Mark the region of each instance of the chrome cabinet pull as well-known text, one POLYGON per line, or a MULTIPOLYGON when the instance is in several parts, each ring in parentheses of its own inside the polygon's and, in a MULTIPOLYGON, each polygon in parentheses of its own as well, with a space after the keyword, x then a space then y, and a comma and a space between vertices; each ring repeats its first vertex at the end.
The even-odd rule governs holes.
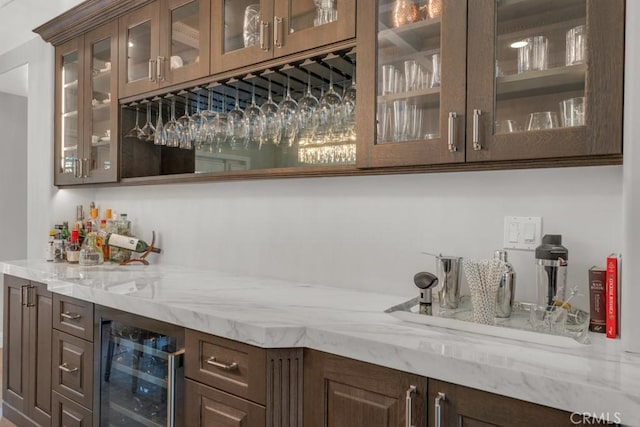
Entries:
POLYGON ((73 174, 75 178, 80 178, 79 172, 80 170, 80 159, 76 158, 73 161, 73 174))
POLYGON ((67 312, 62 312, 60 315, 61 318, 69 320, 77 320, 81 318, 82 317, 80 314, 67 312))
POLYGON ((35 307, 36 305, 36 286, 32 285, 28 287, 27 297, 28 295, 27 303, 27 307, 35 307))
POLYGON ((83 159, 82 160, 82 170, 83 174, 82 177, 84 178, 88 178, 90 169, 89 164, 90 159, 86 158, 85 158, 83 159))
POLYGON ((78 367, 70 368, 68 364, 66 362, 58 366, 59 370, 60 370, 66 373, 73 373, 78 371, 79 369, 78 367))
POLYGON ((480 116, 482 113, 480 109, 474 109, 473 114, 473 127, 472 138, 473 148, 476 152, 482 150, 482 146, 479 141, 479 124, 480 116))
POLYGON ((149 68, 148 75, 149 81, 154 82, 154 84, 157 80, 156 73, 156 61, 152 59, 150 59, 148 64, 149 68))
POLYGON ((438 394, 435 400, 435 427, 442 427, 442 410, 441 403, 442 401, 446 401, 446 396, 443 392, 438 392, 438 394))
POLYGON ((267 41, 268 33, 269 22, 267 21, 261 21, 260 28, 260 46, 263 51, 267 51, 269 50, 269 46, 267 41))
POLYGON ((167 427, 174 427, 176 420, 176 397, 177 369, 179 365, 176 360, 183 357, 185 353, 185 349, 182 349, 168 355, 168 372, 167 377, 168 391, 167 414, 167 427))
POLYGON ((237 370, 239 366, 237 362, 232 362, 231 364, 227 364, 216 361, 216 356, 212 356, 205 362, 209 365, 211 365, 228 371, 237 370))
POLYGON ((21 290, 20 288, 21 293, 20 296, 20 300, 21 306, 28 306, 29 292, 28 293, 29 287, 29 285, 21 285, 21 290), (27 292, 26 297, 25 294, 25 289, 27 292))
POLYGON ((455 144, 455 121, 457 117, 457 112, 449 112, 448 121, 448 148, 451 153, 456 152, 457 148, 455 144))
POLYGON ((413 427, 412 420, 413 416, 412 415, 413 397, 416 393, 416 386, 410 385, 408 390, 406 391, 405 404, 406 409, 405 410, 406 420, 405 427, 413 427))
POLYGON ((280 35, 281 37, 280 31, 281 33, 280 27, 282 23, 283 25, 283 18, 276 16, 275 15, 274 22, 274 45, 279 48, 282 48, 282 41, 280 35))
POLYGON ((166 58, 162 56, 158 56, 157 61, 157 71, 156 73, 158 82, 159 81, 165 81, 165 60, 166 58))

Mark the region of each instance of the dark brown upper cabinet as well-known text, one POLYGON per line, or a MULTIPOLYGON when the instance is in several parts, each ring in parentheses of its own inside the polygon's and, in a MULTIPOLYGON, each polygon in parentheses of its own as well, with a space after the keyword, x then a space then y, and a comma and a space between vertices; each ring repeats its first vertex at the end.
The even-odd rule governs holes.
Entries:
POLYGON ((462 162, 494 164, 509 167, 519 161, 537 161, 541 164, 560 159, 575 159, 576 165, 586 159, 601 158, 600 162, 621 161, 624 33, 624 1, 570 0, 559 2, 528 0, 454 0, 426 3, 395 0, 370 0, 358 2, 358 84, 360 88, 358 103, 358 141, 357 164, 360 168, 450 164, 462 162))
POLYGON ((55 72, 55 109, 54 181, 56 185, 81 184, 117 181, 117 142, 110 138, 118 133, 117 56, 117 21, 113 21, 56 47, 55 72))
POLYGON ((333 6, 323 10, 317 6, 315 0, 262 0, 258 3, 253 0, 212 0, 211 30, 212 46, 211 73, 217 73, 248 66, 274 58, 297 53, 349 39, 355 38, 355 16, 356 6, 354 1, 340 0, 332 2, 333 6))
POLYGON ((119 23, 120 67, 120 97, 128 97, 192 80, 209 75, 210 29, 210 0, 159 0, 121 16, 119 23))

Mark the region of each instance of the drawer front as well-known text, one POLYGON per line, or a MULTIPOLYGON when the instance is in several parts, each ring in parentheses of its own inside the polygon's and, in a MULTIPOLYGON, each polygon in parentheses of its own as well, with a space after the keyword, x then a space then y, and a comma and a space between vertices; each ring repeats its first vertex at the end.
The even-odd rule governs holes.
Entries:
POLYGON ((52 427, 92 427, 93 421, 92 412, 86 408, 53 391, 52 396, 53 411, 52 412, 52 427))
POLYGON ((186 379, 185 407, 186 413, 185 425, 192 427, 217 427, 221 426, 232 427, 264 427, 266 422, 264 407, 232 395, 186 379))
POLYGON ((54 308, 53 317, 53 328, 91 342, 93 341, 94 328, 93 316, 94 308, 92 303, 79 300, 70 297, 54 294, 53 299, 54 308))
POLYGON ((266 400, 266 350, 234 341, 194 331, 186 330, 186 339, 185 371, 187 377, 210 386, 252 401, 264 405, 266 400))
POLYGON ((52 382, 53 390, 77 403, 81 404, 87 408, 92 409, 93 386, 93 344, 89 342, 59 331, 53 330, 52 382))

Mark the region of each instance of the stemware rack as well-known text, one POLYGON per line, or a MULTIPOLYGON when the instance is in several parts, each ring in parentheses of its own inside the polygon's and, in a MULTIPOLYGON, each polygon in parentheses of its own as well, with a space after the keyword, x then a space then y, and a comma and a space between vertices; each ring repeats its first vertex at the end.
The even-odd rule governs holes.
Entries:
MULTIPOLYGON (((256 103, 259 107, 268 99, 270 86, 273 101, 277 104, 286 96, 288 84, 292 98, 298 100, 303 97, 309 84, 314 95, 318 100, 331 83, 338 93, 342 93, 354 83, 356 66, 356 51, 354 47, 347 48, 249 72, 244 72, 220 79, 147 97, 128 99, 121 106, 121 125, 122 159, 121 176, 125 178, 183 173, 206 172, 198 169, 197 161, 200 157, 224 159, 238 154, 238 150, 228 146, 214 147, 197 147, 187 150, 161 146, 141 148, 141 144, 154 145, 153 141, 143 141, 126 136, 129 130, 134 127, 135 117, 139 114, 140 128, 145 122, 147 109, 151 109, 152 123, 155 127, 158 113, 158 101, 162 100, 162 115, 165 125, 169 119, 171 102, 175 101, 177 118, 183 115, 186 109, 192 114, 199 109, 203 111, 208 109, 209 93, 212 92, 212 110, 229 112, 234 108, 237 95, 240 108, 244 111, 251 103, 254 90, 256 103), (139 166, 140 156, 144 157, 143 166, 139 166), (176 154, 178 150, 186 153, 176 154)), ((355 140, 329 141, 288 146, 281 145, 261 148, 261 157, 269 156, 274 158, 267 167, 294 167, 317 164, 355 164, 355 140)), ((252 163, 258 168, 259 161, 250 161, 250 155, 246 153, 243 169, 248 169, 252 163)))

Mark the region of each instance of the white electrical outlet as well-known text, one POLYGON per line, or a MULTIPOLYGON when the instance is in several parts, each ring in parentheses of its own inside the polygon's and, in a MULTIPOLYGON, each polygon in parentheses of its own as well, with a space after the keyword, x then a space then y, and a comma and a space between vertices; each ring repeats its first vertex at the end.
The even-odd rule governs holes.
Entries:
POLYGON ((542 217, 526 217, 504 216, 504 248, 507 249, 534 250, 540 243, 542 232, 542 217))

